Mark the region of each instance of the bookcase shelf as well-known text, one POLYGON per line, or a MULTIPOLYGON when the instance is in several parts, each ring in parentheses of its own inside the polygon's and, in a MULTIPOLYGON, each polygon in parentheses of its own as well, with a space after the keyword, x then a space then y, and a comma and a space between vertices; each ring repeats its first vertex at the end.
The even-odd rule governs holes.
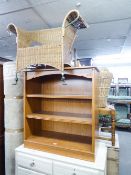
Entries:
POLYGON ((96 83, 98 71, 95 67, 90 67, 86 68, 84 67, 82 68, 75 68, 65 69, 65 84, 61 80, 61 76, 60 71, 56 70, 42 70, 34 73, 32 72, 25 72, 25 80, 24 103, 24 113, 25 121, 24 143, 25 147, 36 149, 53 153, 81 159, 86 160, 95 161, 95 128, 97 120, 96 119, 96 99, 97 95, 96 88, 96 83))
POLYGON ((47 112, 43 113, 35 113, 29 114, 28 113, 27 118, 41 120, 53 121, 58 122, 73 123, 85 124, 92 125, 92 121, 91 114, 86 115, 84 114, 80 114, 64 113, 58 113, 47 112))
POLYGON ((74 95, 76 94, 72 95, 55 95, 41 94, 28 94, 25 96, 33 98, 51 98, 56 99, 54 98, 58 99, 56 98, 61 99, 85 99, 90 100, 93 98, 91 96, 83 95, 74 95))
POLYGON ((25 146, 30 147, 34 148, 33 149, 47 150, 53 153, 57 153, 61 154, 61 151, 65 156, 72 155, 72 157, 76 157, 81 158, 80 154, 82 154, 85 159, 88 157, 92 162, 93 160, 92 148, 91 143, 91 138, 88 138, 84 136, 75 135, 67 134, 60 133, 47 131, 42 131, 44 132, 37 134, 39 135, 31 135, 25 142, 25 146))

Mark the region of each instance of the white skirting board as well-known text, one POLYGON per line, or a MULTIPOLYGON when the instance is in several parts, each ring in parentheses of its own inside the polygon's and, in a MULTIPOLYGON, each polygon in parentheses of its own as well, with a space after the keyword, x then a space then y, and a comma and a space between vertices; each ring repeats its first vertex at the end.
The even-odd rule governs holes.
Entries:
POLYGON ((5 120, 4 124, 5 122, 5 128, 10 129, 22 129, 23 127, 23 99, 16 99, 10 98, 12 99, 4 99, 5 110, 4 114, 5 112, 4 122, 5 120))
MULTIPOLYGON (((115 146, 113 146, 111 145, 111 141, 99 140, 99 142, 105 143, 107 147, 107 175, 119 175, 119 151, 120 153, 119 141, 118 134, 115 134, 115 146)), ((102 135, 106 137, 110 137, 111 135, 110 133, 102 132, 100 133, 101 137, 102 135)))
POLYGON ((22 144, 23 142, 23 132, 6 132, 5 130, 5 167, 6 175, 15 175, 15 148, 22 144))

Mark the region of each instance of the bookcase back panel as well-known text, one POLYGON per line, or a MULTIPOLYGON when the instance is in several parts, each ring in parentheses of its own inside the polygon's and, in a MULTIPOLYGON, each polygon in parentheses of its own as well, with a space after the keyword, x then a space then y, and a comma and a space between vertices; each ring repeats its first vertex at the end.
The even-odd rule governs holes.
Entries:
POLYGON ((31 99, 33 98, 28 98, 26 101, 26 105, 25 103, 26 107, 26 110, 28 114, 35 113, 33 112, 38 112, 42 111, 42 102, 39 98, 31 99))
POLYGON ((26 83, 26 93, 29 94, 41 94, 42 90, 42 79, 36 78, 37 79, 28 80, 26 83))
MULTIPOLYGON (((83 114, 91 114, 92 111, 91 106, 92 101, 91 100, 87 100, 65 99, 48 99, 32 98, 28 98, 26 102, 26 110, 28 113, 29 114, 34 113, 51 112, 62 112, 66 114, 66 113, 83 114)), ((81 117, 80 115, 79 117, 81 117)))
POLYGON ((77 95, 83 95, 92 96, 92 79, 88 79, 83 77, 79 77, 70 75, 66 75, 65 78, 65 82, 64 84, 62 80, 61 82, 61 75, 49 75, 51 76, 47 76, 33 79, 27 81, 26 89, 26 93, 29 94, 42 94, 59 95, 57 94, 64 95, 70 95, 68 94, 77 95))
POLYGON ((43 80, 42 89, 42 93, 45 94, 51 94, 55 95, 56 94, 67 95, 71 94, 76 95, 85 95, 92 96, 92 83, 91 79, 82 78, 74 76, 65 76, 65 82, 64 84, 61 80, 61 75, 56 75, 54 76, 48 76, 43 80))
POLYGON ((28 134, 28 137, 32 135, 39 135, 39 136, 43 134, 44 132, 49 131, 68 134, 79 136, 86 136, 91 138, 92 136, 92 131, 91 133, 92 126, 90 125, 85 125, 70 123, 55 122, 51 121, 46 121, 31 119, 26 119, 26 122, 29 123, 28 128, 28 133, 26 133, 26 135, 28 134))
POLYGON ((71 113, 86 114, 91 114, 91 100, 84 100, 68 99, 43 99, 42 102, 42 111, 60 112, 71 113))
POLYGON ((42 121, 41 120, 37 120, 37 121, 33 119, 30 119, 26 118, 25 121, 27 129, 26 131, 25 129, 25 136, 26 134, 25 138, 25 140, 27 136, 28 137, 34 134, 37 134, 41 132, 42 128, 42 121))
POLYGON ((29 127, 28 129, 30 130, 30 135, 41 135, 42 132, 46 131, 50 131, 62 133, 76 135, 86 136, 91 137, 92 135, 91 128, 93 127, 90 125, 86 125, 70 123, 57 122, 51 121, 47 121, 37 120, 37 123, 35 119, 26 119, 29 127))
POLYGON ((84 125, 80 124, 68 123, 59 122, 47 121, 43 121, 42 124, 42 130, 50 131, 59 132, 65 133, 67 134, 71 134, 78 135, 87 136, 91 137, 91 127, 93 126, 89 125, 84 125))

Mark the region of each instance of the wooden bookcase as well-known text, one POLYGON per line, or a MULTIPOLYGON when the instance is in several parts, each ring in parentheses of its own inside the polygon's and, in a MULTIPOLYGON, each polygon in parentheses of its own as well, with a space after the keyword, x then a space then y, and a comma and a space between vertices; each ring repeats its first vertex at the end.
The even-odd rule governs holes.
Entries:
POLYGON ((40 70, 36 72, 26 72, 25 75, 24 110, 24 126, 25 129, 24 134, 24 146, 26 147, 49 152, 62 155, 81 159, 93 161, 95 160, 95 142, 96 118, 96 83, 98 71, 96 67, 85 67, 81 68, 65 68, 65 84, 61 80, 61 72, 57 70, 49 69, 44 70, 40 70))

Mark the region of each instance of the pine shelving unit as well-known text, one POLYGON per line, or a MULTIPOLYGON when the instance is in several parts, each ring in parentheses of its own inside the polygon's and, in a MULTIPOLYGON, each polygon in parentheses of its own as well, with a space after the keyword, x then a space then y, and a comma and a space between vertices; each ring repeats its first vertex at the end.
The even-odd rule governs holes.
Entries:
POLYGON ((97 68, 93 67, 84 67, 82 68, 65 68, 65 84, 61 80, 61 72, 57 70, 49 69, 40 70, 36 72, 25 72, 25 81, 24 104, 24 116, 25 120, 24 125, 25 125, 24 146, 26 147, 49 152, 62 155, 81 159, 86 160, 95 161, 95 134, 97 121, 96 118, 96 100, 97 96, 96 87, 97 76, 99 72, 97 68))

